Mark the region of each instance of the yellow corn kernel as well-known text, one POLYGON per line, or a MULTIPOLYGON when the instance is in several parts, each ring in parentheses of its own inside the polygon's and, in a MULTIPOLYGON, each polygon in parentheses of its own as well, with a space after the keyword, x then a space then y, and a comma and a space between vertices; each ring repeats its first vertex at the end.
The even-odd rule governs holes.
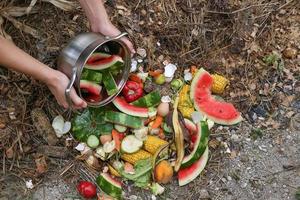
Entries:
POLYGON ((194 111, 194 107, 192 102, 190 98, 190 85, 184 85, 179 93, 179 98, 178 109, 182 114, 183 116, 187 118, 191 118, 191 115, 194 111))
POLYGON ((118 177, 122 177, 121 176, 116 169, 112 167, 112 166, 108 164, 109 171, 111 175, 118 177))
POLYGON ((152 156, 149 152, 146 151, 141 149, 141 150, 138 151, 134 153, 130 154, 122 154, 121 157, 123 160, 128 162, 134 165, 137 161, 149 158, 152 156))
POLYGON ((213 75, 212 76, 213 79, 212 92, 218 94, 222 94, 224 91, 226 87, 229 83, 229 80, 224 77, 220 75, 215 74, 213 75))
POLYGON ((144 149, 152 154, 155 154, 158 149, 162 146, 168 144, 168 142, 159 138, 160 137, 150 135, 146 137, 148 138, 144 141, 144 149))

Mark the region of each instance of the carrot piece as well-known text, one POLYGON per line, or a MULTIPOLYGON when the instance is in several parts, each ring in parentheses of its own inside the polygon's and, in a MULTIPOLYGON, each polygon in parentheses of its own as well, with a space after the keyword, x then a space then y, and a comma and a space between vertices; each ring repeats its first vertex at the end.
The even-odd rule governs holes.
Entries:
POLYGON ((192 75, 193 74, 197 71, 197 67, 194 65, 193 64, 190 68, 191 70, 192 75))
POLYGON ((158 70, 160 69, 153 71, 149 71, 149 75, 153 77, 160 76, 158 75, 162 74, 162 70, 158 70))
POLYGON ((155 119, 151 127, 151 129, 154 129, 159 128, 163 121, 163 117, 158 115, 155 119))
POLYGON ((120 136, 119 132, 114 129, 112 131, 112 135, 113 139, 115 142, 115 148, 119 151, 120 151, 121 143, 120 136))
POLYGON ((135 74, 131 74, 129 77, 129 80, 139 83, 143 83, 142 79, 135 74))

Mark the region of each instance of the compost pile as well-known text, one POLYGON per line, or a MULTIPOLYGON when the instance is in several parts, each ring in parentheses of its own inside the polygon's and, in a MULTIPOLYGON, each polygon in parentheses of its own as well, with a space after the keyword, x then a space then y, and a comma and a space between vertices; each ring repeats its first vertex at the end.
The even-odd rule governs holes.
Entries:
MULTIPOLYGON (((130 76, 121 92, 110 105, 98 108, 89 108, 73 117, 71 133, 78 142, 76 149, 81 152, 76 158, 83 161, 91 168, 99 172, 95 182, 104 193, 97 194, 102 197, 108 195, 114 198, 121 199, 123 192, 122 188, 128 181, 133 182, 135 186, 150 190, 155 196, 164 193, 163 184, 167 184, 175 177, 178 181, 179 187, 188 184, 201 174, 209 159, 209 153, 208 144, 210 131, 214 124, 233 125, 242 121, 242 117, 232 104, 224 102, 218 95, 224 91, 229 82, 225 77, 216 74, 212 75, 203 68, 192 67, 184 71, 184 77, 175 79, 177 67, 173 64, 165 62, 164 70, 159 69, 146 72, 133 58, 130 76), (170 87, 169 95, 161 95, 160 87, 170 87)), ((110 95, 118 93, 117 85, 112 73, 124 63, 120 58, 116 63, 108 54, 100 60, 95 57, 101 57, 99 53, 94 53, 87 62, 90 67, 84 69, 84 73, 81 79, 81 87, 85 90, 90 101, 100 100, 100 89, 110 95), (104 69, 105 76, 100 75, 104 69), (101 88, 102 82, 105 87, 101 88)), ((84 196, 89 197, 81 188, 84 182, 80 182, 78 191, 84 196)))

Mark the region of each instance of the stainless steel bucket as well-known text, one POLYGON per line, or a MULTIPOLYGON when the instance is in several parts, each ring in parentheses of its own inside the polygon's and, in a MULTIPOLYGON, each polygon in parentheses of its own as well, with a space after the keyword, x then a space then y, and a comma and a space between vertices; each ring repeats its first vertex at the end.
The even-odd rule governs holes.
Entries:
POLYGON ((120 93, 124 86, 128 78, 130 70, 131 64, 131 56, 129 48, 126 45, 120 38, 126 35, 128 33, 123 33, 117 36, 112 38, 103 36, 99 34, 95 33, 82 33, 74 38, 62 51, 59 57, 58 62, 58 69, 66 75, 70 80, 70 81, 65 91, 66 100, 71 108, 73 104, 70 97, 70 92, 73 85, 77 92, 80 97, 84 99, 80 89, 80 80, 83 68, 86 62, 90 56, 94 52, 99 51, 114 54, 119 54, 122 58, 124 62, 124 68, 120 77, 115 80, 118 88, 118 92, 114 95, 104 97, 101 101, 97 102, 87 102, 88 106, 93 107, 100 107, 106 105, 112 101, 120 93))

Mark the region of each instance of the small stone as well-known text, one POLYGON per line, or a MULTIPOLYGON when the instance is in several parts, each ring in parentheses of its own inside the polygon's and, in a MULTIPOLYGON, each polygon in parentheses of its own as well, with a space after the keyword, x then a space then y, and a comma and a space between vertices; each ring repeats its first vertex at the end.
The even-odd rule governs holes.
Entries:
POLYGON ((128 199, 133 200, 137 200, 139 198, 135 195, 132 195, 128 197, 130 198, 128 199))
POLYGON ((239 141, 239 136, 236 134, 232 134, 231 139, 233 142, 239 142, 240 140, 239 141))
POLYGON ((246 188, 247 187, 247 183, 242 183, 241 186, 241 188, 246 188))
POLYGON ((137 54, 141 56, 143 58, 144 58, 148 55, 147 54, 146 50, 142 48, 138 48, 137 50, 137 54))
POLYGON ((200 189, 199 193, 200 195, 199 194, 200 198, 201 199, 210 199, 211 198, 207 190, 205 189, 200 189))
POLYGON ((226 181, 226 178, 223 178, 221 179, 223 183, 226 183, 227 179, 226 181))
POLYGON ((283 51, 284 58, 285 57, 289 59, 293 59, 296 58, 297 54, 298 54, 297 49, 289 47, 287 48, 283 51))
POLYGON ((230 181, 232 180, 232 177, 231 176, 227 176, 227 180, 230 181))
POLYGON ((249 157, 247 155, 243 154, 240 156, 240 161, 244 163, 248 162, 249 161, 249 157))
POLYGON ((142 8, 141 13, 144 17, 147 13, 147 11, 143 9, 142 8))

